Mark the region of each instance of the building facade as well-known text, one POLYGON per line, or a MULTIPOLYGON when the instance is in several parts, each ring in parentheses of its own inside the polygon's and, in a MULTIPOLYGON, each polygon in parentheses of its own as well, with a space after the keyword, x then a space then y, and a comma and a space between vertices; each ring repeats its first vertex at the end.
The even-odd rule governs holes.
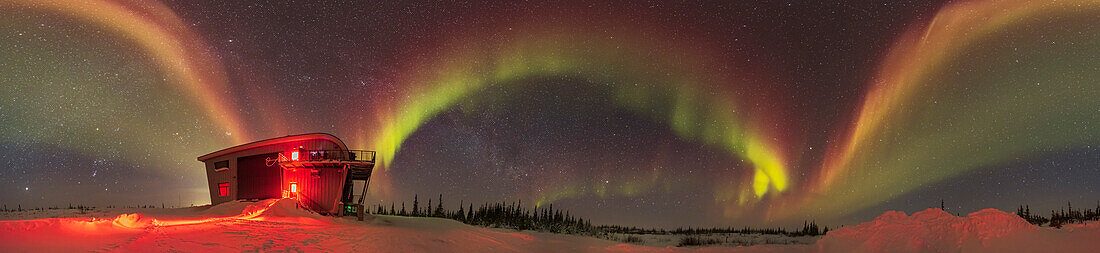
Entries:
POLYGON ((330 134, 320 133, 310 134, 294 135, 258 141, 224 149, 198 157, 199 162, 204 162, 208 178, 211 201, 213 205, 236 200, 255 200, 275 198, 292 198, 298 200, 301 205, 319 213, 330 214, 341 214, 358 209, 350 208, 355 205, 362 205, 363 197, 369 184, 369 178, 374 166, 374 151, 351 150, 338 138, 330 134))

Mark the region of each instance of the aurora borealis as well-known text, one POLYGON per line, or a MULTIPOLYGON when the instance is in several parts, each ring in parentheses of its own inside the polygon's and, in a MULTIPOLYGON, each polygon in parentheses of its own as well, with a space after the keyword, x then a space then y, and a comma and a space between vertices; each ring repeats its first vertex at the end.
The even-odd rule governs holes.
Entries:
POLYGON ((271 4, 192 1, 98 1, 0 0, 0 84, 0 155, 1 204, 31 206, 83 204, 200 204, 209 201, 198 155, 253 140, 307 132, 333 132, 355 149, 378 150, 382 169, 372 177, 370 202, 387 203, 443 193, 446 204, 517 201, 533 205, 553 204, 599 223, 652 226, 795 224, 807 219, 842 224, 863 220, 887 210, 914 211, 948 202, 948 212, 969 212, 988 207, 1010 210, 1020 204, 1049 209, 1068 201, 1090 203, 1100 199, 1100 18, 1100 1, 1006 1, 896 2, 875 4, 782 2, 768 3, 565 2, 543 3, 355 3, 271 4))

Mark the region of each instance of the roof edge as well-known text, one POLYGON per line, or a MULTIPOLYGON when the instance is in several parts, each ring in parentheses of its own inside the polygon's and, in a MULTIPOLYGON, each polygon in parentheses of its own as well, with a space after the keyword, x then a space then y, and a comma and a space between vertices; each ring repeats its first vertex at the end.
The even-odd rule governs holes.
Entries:
POLYGON ((327 133, 316 132, 318 133, 310 133, 294 135, 289 135, 281 137, 271 138, 247 143, 223 149, 198 157, 197 160, 203 162, 212 158, 235 152, 257 147, 292 141, 314 139, 324 139, 335 142, 337 144, 344 150, 348 150, 346 144, 340 139, 334 135, 327 133))

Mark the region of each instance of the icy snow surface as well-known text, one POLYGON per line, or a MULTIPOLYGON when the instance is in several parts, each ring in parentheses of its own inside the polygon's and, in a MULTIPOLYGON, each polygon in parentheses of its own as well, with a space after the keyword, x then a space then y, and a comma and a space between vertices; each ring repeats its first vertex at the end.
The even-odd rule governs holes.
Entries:
POLYGON ((552 252, 631 251, 656 252, 687 251, 810 252, 1090 252, 1100 248, 1100 223, 1066 225, 1062 230, 1033 226, 1012 214, 992 209, 983 210, 964 217, 956 217, 935 208, 909 215, 899 212, 888 212, 870 222, 836 229, 812 245, 766 245, 747 247, 665 248, 633 245, 587 237, 524 231, 519 232, 475 227, 444 219, 377 216, 362 222, 353 219, 322 216, 300 209, 291 200, 268 200, 259 202, 231 202, 211 207, 171 209, 133 209, 144 213, 123 214, 120 210, 77 215, 65 210, 7 213, 0 223, 0 252, 140 251, 145 252, 183 251, 188 252, 286 251, 377 252, 552 252))

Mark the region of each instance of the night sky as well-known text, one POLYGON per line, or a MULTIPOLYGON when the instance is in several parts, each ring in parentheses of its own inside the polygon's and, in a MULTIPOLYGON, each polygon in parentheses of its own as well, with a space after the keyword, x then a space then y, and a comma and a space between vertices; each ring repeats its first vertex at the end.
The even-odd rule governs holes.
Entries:
POLYGON ((595 223, 675 228, 681 226, 793 225, 809 219, 827 225, 854 224, 890 210, 913 212, 945 203, 948 212, 964 214, 985 208, 1050 210, 1071 202, 1088 207, 1100 200, 1100 2, 1083 0, 1037 1, 875 1, 860 3, 721 1, 466 2, 442 3, 427 1, 248 3, 241 1, 120 1, 0 0, 0 203, 10 207, 159 204, 182 206, 209 203, 205 171, 195 157, 233 145, 292 134, 327 131, 343 139, 353 149, 378 150, 380 163, 371 184, 369 203, 411 202, 414 194, 435 199, 441 193, 446 205, 504 201, 564 208, 595 223))

